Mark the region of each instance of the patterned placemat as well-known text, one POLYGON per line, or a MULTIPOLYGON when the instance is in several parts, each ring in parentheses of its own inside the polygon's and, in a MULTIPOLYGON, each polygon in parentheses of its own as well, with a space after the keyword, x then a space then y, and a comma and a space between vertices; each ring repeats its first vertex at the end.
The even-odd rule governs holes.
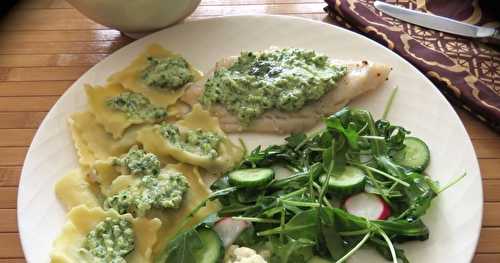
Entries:
MULTIPOLYGON (((458 37, 453 35, 424 28, 397 20, 383 14, 373 6, 373 0, 325 0, 328 5, 325 9, 329 14, 335 24, 366 35, 394 51, 413 64, 431 80, 453 104, 460 106, 500 133, 500 47, 486 44, 479 41, 458 37)), ((385 2, 421 11, 435 14, 478 25, 493 27, 499 27, 500 24, 494 14, 500 15, 498 1, 456 0, 458 1, 440 0, 427 1, 423 0, 405 0, 401 1, 389 0, 385 2)))

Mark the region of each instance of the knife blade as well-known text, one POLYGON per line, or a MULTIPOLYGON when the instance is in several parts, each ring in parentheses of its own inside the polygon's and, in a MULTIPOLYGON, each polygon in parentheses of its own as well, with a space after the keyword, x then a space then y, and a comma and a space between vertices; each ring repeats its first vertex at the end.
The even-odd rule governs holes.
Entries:
POLYGON ((436 30, 452 34, 473 38, 492 38, 496 40, 500 40, 500 32, 493 28, 477 26, 465 23, 448 18, 431 14, 420 12, 379 1, 375 1, 374 6, 379 10, 388 15, 409 23, 436 30))

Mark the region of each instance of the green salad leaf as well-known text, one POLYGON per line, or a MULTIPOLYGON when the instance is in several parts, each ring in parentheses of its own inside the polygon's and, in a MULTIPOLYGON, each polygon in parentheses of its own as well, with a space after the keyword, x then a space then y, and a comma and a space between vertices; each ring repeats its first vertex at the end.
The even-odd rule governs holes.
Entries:
MULTIPOLYGON (((375 121, 369 111, 353 108, 345 108, 323 120, 327 128, 309 134, 301 133, 289 135, 283 144, 264 147, 259 146, 249 153, 235 170, 254 168, 271 168, 280 167, 288 170, 292 175, 285 177, 276 177, 266 185, 242 188, 230 184, 227 174, 215 181, 211 187, 214 193, 210 200, 218 200, 223 206, 217 215, 221 217, 231 217, 252 222, 252 227, 245 230, 236 240, 236 244, 257 249, 264 248, 273 252, 268 262, 305 262, 314 256, 333 262, 343 262, 363 246, 375 248, 383 257, 394 262, 409 262, 403 251, 397 244, 408 241, 423 241, 429 238, 429 231, 422 219, 434 200, 443 190, 456 183, 460 178, 442 188, 422 172, 400 166, 393 160, 392 156, 406 147, 404 142, 409 131, 384 119, 375 121), (342 206, 345 196, 327 185, 330 177, 334 179, 341 177, 347 166, 353 166, 364 173, 363 182, 365 192, 378 195, 390 206, 391 216, 384 220, 371 220, 348 213, 342 206)), ((182 238, 177 243, 182 244, 182 238)))
POLYGON ((155 262, 160 263, 165 263, 188 262, 197 262, 195 255, 195 251, 201 248, 203 245, 201 240, 196 229, 192 229, 192 230, 181 233, 176 236, 175 239, 170 242, 167 249, 159 256, 155 260, 155 262))
POLYGON ((270 247, 272 252, 273 250, 273 255, 271 256, 270 263, 301 263, 306 262, 313 257, 313 253, 312 248, 315 243, 307 239, 294 239, 289 237, 286 242, 282 242, 275 238, 270 238, 270 247))

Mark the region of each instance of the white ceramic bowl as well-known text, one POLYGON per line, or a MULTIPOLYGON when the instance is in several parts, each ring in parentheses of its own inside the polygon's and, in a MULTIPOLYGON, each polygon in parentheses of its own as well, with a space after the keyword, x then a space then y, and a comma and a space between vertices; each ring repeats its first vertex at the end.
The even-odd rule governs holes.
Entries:
POLYGON ((85 15, 96 22, 109 27, 114 28, 126 33, 143 33, 155 31, 165 27, 183 19, 191 14, 199 4, 201 0, 104 0, 66 0, 78 10, 85 15))

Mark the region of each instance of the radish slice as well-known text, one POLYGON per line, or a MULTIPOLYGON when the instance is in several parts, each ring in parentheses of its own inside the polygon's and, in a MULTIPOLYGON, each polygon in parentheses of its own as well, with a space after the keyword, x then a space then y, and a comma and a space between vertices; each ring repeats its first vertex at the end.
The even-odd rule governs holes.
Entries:
POLYGON ((345 200, 344 206, 347 212, 354 215, 358 216, 363 217, 370 220, 384 220, 388 218, 391 213, 389 205, 377 195, 369 193, 363 192, 358 194, 351 196, 345 200))
POLYGON ((213 228, 217 232, 223 243, 226 248, 230 246, 246 228, 251 226, 250 222, 239 220, 235 220, 230 217, 225 217, 217 222, 213 228))

